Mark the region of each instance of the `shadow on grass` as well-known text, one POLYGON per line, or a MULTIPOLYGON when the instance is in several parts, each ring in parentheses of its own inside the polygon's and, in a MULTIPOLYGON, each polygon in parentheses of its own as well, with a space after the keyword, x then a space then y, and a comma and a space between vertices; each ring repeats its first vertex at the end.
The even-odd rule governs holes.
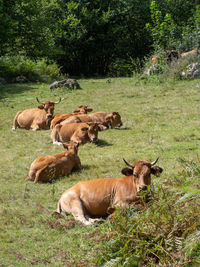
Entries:
POLYGON ((83 164, 81 168, 82 171, 82 169, 87 170, 91 169, 91 165, 83 164))
POLYGON ((36 84, 30 83, 20 84, 16 83, 18 84, 14 83, 16 84, 7 84, 3 86, 0 87, 0 92, 1 92, 0 96, 0 100, 6 98, 10 95, 20 94, 26 91, 36 91, 37 89, 35 85, 36 84))
POLYGON ((115 128, 115 130, 131 130, 131 128, 129 127, 126 127, 122 128, 115 128))
POLYGON ((101 147, 107 146, 111 146, 114 144, 111 144, 104 140, 101 140, 99 139, 98 143, 95 144, 96 146, 101 147))

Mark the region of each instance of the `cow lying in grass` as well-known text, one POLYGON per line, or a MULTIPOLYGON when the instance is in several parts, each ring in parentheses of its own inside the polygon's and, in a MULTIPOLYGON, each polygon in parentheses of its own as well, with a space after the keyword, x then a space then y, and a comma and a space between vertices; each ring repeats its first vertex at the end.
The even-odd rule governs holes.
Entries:
POLYGON ((35 159, 32 163, 30 167, 29 175, 25 178, 27 180, 34 181, 34 183, 40 182, 48 182, 61 176, 65 176, 69 175, 72 171, 73 170, 77 170, 81 168, 81 163, 79 158, 77 154, 78 152, 78 143, 72 141, 67 144, 63 144, 63 147, 68 150, 67 152, 57 153, 59 154, 50 155, 43 157, 39 157, 35 159))
POLYGON ((152 166, 156 164, 157 159, 151 163, 147 161, 138 161, 132 164, 125 161, 125 163, 130 167, 122 169, 122 173, 127 176, 118 178, 111 178, 97 179, 86 181, 81 181, 76 184, 63 193, 58 203, 57 209, 57 213, 61 213, 63 211, 66 215, 71 214, 74 216, 75 220, 81 221, 85 225, 89 225, 95 222, 100 220, 98 217, 107 216, 113 212, 117 207, 121 207, 125 208, 129 207, 129 204, 133 204, 138 201, 138 196, 139 192, 147 190, 147 186, 151 185, 151 174, 158 176, 163 170, 158 166, 152 166))
POLYGON ((111 113, 102 112, 98 112, 90 114, 84 114, 72 116, 60 123, 62 124, 62 125, 75 122, 93 122, 98 123, 105 124, 109 125, 110 128, 121 127, 122 125, 121 117, 119 113, 115 111, 111 113))
POLYGON ((187 52, 181 53, 181 58, 184 59, 187 57, 195 54, 198 53, 198 49, 196 48, 187 52))
POLYGON ((53 129, 54 128, 56 124, 58 124, 72 116, 80 114, 87 114, 87 113, 92 111, 93 109, 87 107, 89 106, 85 105, 82 105, 77 109, 73 111, 75 112, 71 113, 57 114, 56 114, 51 122, 51 127, 49 128, 53 129))
POLYGON ((58 102, 54 102, 50 101, 40 102, 38 98, 35 99, 41 104, 35 109, 27 109, 22 111, 18 111, 14 119, 13 124, 12 130, 16 130, 16 128, 20 128, 31 129, 35 131, 37 130, 44 129, 49 129, 50 127, 50 123, 53 117, 54 109, 55 105, 61 102, 61 97, 58 102))
POLYGON ((71 124, 60 125, 62 124, 57 124, 53 129, 51 135, 52 141, 53 139, 53 144, 57 144, 59 145, 66 142, 73 141, 83 145, 84 144, 88 142, 90 142, 94 143, 98 142, 98 132, 107 128, 106 126, 95 123, 69 123, 71 124))

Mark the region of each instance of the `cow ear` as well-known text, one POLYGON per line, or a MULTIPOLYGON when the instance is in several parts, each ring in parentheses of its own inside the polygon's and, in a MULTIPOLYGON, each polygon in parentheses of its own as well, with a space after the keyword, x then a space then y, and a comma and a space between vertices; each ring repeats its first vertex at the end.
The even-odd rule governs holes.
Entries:
POLYGON ((74 110, 73 113, 79 113, 81 111, 78 109, 76 110, 74 110))
POLYGON ((76 148, 80 147, 79 146, 79 143, 77 141, 76 143, 76 148))
POLYGON ((68 144, 67 143, 63 143, 63 147, 68 150, 68 144))
POLYGON ((156 176, 158 177, 163 171, 163 169, 162 168, 158 166, 153 166, 155 167, 151 167, 151 173, 156 176))
POLYGON ((133 174, 133 169, 127 168, 123 168, 121 171, 121 173, 125 175, 126 176, 134 175, 133 174))
POLYGON ((116 111, 115 111, 111 113, 113 114, 111 115, 116 115, 120 114, 116 111))
POLYGON ((92 112, 94 110, 91 108, 87 108, 87 112, 92 112))
POLYGON ((40 109, 44 109, 44 105, 40 104, 42 105, 38 105, 39 110, 40 109))
POLYGON ((113 115, 111 114, 112 115, 107 115, 105 118, 106 121, 108 121, 112 119, 113 115))
POLYGON ((82 126, 81 131, 88 131, 88 127, 83 127, 82 126))

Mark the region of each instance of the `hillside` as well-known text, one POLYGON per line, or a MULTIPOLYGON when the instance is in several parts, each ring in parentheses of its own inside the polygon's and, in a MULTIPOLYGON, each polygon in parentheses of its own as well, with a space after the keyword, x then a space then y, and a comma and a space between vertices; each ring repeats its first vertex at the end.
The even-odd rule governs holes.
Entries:
POLYGON ((1 114, 0 125, 0 156, 1 176, 0 199, 0 266, 27 266, 31 265, 40 266, 99 266, 107 262, 104 266, 154 266, 158 264, 162 266, 198 266, 200 259, 200 160, 199 152, 200 146, 200 118, 199 114, 200 88, 199 80, 177 82, 168 80, 164 83, 144 83, 134 78, 112 78, 108 84, 107 79, 85 79, 79 80, 82 90, 71 90, 64 88, 55 89, 51 94, 48 84, 12 84, 1 86, 0 105, 1 114), (49 100, 57 101, 59 97, 68 97, 55 107, 55 113, 71 112, 80 105, 85 104, 97 111, 118 111, 122 117, 123 125, 120 129, 110 129, 99 133, 99 144, 89 144, 79 147, 79 154, 82 164, 82 170, 48 184, 25 182, 24 178, 27 174, 31 163, 36 157, 63 152, 63 148, 52 144, 50 136, 50 130, 37 132, 18 129, 14 133, 11 129, 14 116, 18 110, 37 107, 36 96, 42 101, 49 100), (70 216, 57 219, 51 215, 56 208, 57 202, 63 191, 80 180, 108 177, 121 177, 121 169, 125 166, 123 158, 130 162, 141 160, 152 161, 159 157, 158 165, 165 169, 159 178, 152 176, 152 199, 145 207, 132 208, 127 211, 119 211, 100 225, 86 227, 77 222, 70 216))

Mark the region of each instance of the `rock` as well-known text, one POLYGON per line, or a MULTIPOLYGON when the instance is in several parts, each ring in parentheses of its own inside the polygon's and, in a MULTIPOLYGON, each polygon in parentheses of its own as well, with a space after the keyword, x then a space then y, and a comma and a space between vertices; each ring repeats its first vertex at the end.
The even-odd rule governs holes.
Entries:
POLYGON ((196 63, 193 63, 187 66, 186 71, 186 77, 190 79, 200 78, 200 64, 198 62, 194 62, 196 63))
POLYGON ((74 88, 78 89, 82 89, 81 88, 78 82, 76 81, 78 80, 72 79, 66 79, 68 80, 57 81, 53 82, 50 86, 50 89, 51 91, 55 89, 56 88, 65 86, 66 87, 70 89, 74 89, 74 88))
POLYGON ((17 76, 14 81, 18 83, 23 83, 28 82, 28 79, 24 76, 17 76))
POLYGON ((144 74, 150 76, 148 75, 156 74, 160 73, 162 71, 160 66, 158 64, 155 64, 151 65, 148 69, 144 71, 144 74))

